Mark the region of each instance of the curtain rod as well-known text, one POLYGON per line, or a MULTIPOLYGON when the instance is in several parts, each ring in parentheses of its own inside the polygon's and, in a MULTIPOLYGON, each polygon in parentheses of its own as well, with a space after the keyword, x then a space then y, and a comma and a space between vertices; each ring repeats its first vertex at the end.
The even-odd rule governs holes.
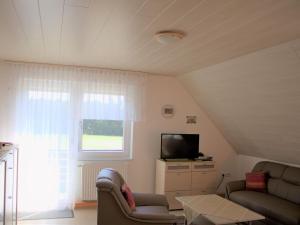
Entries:
POLYGON ((76 68, 81 69, 100 70, 110 70, 122 72, 142 73, 145 74, 149 75, 164 76, 170 77, 170 75, 159 74, 155 73, 151 73, 140 71, 129 70, 115 69, 109 68, 95 67, 85 66, 75 65, 63 64, 47 63, 35 62, 27 61, 29 62, 23 61, 5 60, 1 60, 6 63, 17 64, 35 64, 49 66, 66 67, 76 68))

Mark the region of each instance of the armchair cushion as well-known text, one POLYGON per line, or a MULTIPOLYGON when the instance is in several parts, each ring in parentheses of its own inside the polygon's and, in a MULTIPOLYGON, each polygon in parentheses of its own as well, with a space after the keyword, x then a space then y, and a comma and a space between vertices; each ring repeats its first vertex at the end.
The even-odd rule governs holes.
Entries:
POLYGON ((156 214, 167 214, 169 213, 167 209, 165 208, 167 207, 161 206, 138 206, 140 207, 136 207, 135 213, 138 214, 145 214, 149 215, 156 214))
POLYGON ((176 216, 168 213, 168 210, 163 206, 140 206, 135 208, 137 209, 131 213, 131 216, 136 219, 152 222, 159 223, 175 224, 179 224, 184 225, 185 223, 185 217, 183 216, 176 216))
POLYGON ((166 197, 163 195, 156 194, 140 193, 133 193, 133 194, 135 200, 136 206, 163 206, 168 208, 168 203, 166 197))

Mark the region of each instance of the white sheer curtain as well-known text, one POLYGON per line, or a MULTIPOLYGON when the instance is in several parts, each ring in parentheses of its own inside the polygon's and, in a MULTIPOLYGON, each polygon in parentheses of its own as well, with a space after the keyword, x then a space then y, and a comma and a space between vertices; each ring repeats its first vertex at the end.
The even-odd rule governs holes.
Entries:
POLYGON ((20 171, 19 194, 19 206, 21 212, 36 212, 72 208, 75 187, 73 182, 78 149, 79 123, 82 118, 103 119, 120 119, 134 121, 142 119, 143 111, 143 85, 146 78, 146 74, 109 70, 85 69, 81 68, 32 64, 19 64, 9 63, 7 76, 14 80, 13 84, 15 93, 16 104, 15 109, 15 126, 13 130, 16 141, 20 146, 20 171), (98 104, 108 102, 114 104, 98 104))

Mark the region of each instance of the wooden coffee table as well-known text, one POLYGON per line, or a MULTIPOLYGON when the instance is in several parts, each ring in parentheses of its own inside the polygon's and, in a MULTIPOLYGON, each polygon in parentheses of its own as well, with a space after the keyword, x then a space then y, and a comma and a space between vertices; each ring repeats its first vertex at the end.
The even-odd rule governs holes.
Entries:
POLYGON ((233 224, 245 222, 249 224, 253 221, 261 220, 265 219, 265 217, 242 206, 231 201, 214 194, 209 195, 202 195, 190 196, 176 197, 176 199, 182 203, 187 219, 188 224, 189 224, 198 217, 201 216, 210 221, 210 224, 222 225, 225 224, 233 224))

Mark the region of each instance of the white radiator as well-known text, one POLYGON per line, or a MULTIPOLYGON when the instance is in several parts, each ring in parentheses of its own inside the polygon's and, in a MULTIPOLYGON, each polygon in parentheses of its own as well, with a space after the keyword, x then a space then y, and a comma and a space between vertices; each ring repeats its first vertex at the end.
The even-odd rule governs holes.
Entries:
POLYGON ((93 201, 97 200, 96 180, 97 176, 101 169, 106 168, 112 168, 118 171, 123 177, 126 182, 127 179, 127 162, 103 162, 99 163, 83 164, 81 174, 82 180, 81 178, 82 186, 82 200, 85 201, 93 201))

